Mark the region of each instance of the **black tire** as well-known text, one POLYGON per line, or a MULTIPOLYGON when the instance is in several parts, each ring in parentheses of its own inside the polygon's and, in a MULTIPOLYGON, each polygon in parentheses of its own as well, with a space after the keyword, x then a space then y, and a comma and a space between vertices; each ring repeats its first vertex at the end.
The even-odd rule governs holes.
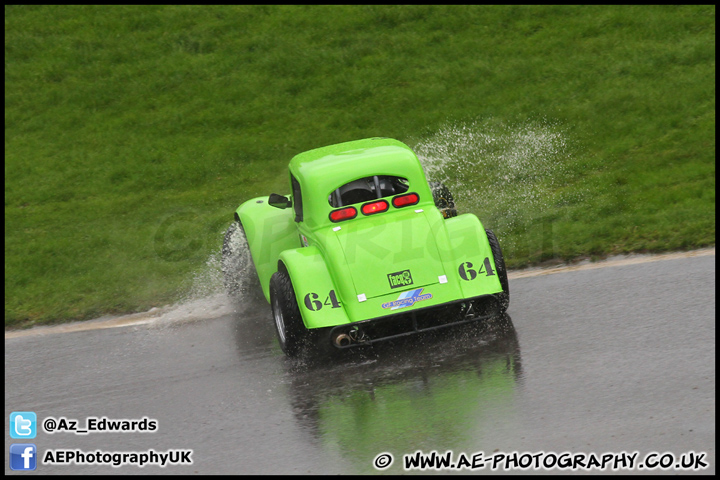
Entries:
POLYGON ((277 336, 281 348, 285 354, 291 357, 297 356, 302 346, 307 341, 308 331, 304 325, 295 294, 289 275, 284 271, 280 270, 273 274, 270 281, 270 299, 277 336))
POLYGON ((507 273, 501 248, 499 242, 494 234, 491 230, 486 229, 486 232, 493 255, 495 265, 503 292, 496 295, 499 301, 501 313, 505 313, 509 306, 510 297, 509 294, 509 285, 507 273))
POLYGON ((430 187, 435 205, 441 212, 444 218, 449 218, 457 216, 457 212, 452 194, 448 188, 442 182, 429 182, 430 187))
POLYGON ((223 273, 223 280, 226 291, 231 297, 241 297, 249 299, 262 295, 258 276, 253 263, 245 233, 240 222, 235 221, 228 228, 225 234, 222 250, 221 269, 223 273))

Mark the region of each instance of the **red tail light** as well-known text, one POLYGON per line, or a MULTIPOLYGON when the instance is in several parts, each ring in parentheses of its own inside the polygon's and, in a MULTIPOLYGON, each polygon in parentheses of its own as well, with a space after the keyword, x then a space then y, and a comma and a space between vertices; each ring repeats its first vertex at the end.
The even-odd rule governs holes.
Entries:
POLYGON ((364 215, 369 215, 383 212, 388 210, 389 206, 388 202, 384 200, 380 200, 362 205, 361 210, 364 215))
POLYGON ((330 220, 334 222, 338 222, 354 218, 357 216, 357 210, 353 207, 348 207, 332 211, 330 214, 330 220))
POLYGON ((394 207, 398 208, 417 204, 419 201, 419 195, 416 193, 409 193, 392 198, 392 203, 394 207))

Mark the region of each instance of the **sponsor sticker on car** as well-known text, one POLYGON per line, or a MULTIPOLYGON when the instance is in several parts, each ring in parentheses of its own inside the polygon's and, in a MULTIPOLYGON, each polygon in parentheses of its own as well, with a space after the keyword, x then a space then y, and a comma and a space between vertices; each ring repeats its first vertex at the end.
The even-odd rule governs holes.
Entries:
POLYGON ((383 303, 381 308, 386 309, 394 310, 411 306, 418 302, 432 298, 432 294, 428 293, 422 295, 423 288, 419 288, 413 290, 407 291, 400 294, 397 300, 390 302, 383 303))
POLYGON ((412 276, 410 270, 403 270, 403 271, 392 273, 387 275, 388 279, 391 289, 409 286, 413 284, 412 276))

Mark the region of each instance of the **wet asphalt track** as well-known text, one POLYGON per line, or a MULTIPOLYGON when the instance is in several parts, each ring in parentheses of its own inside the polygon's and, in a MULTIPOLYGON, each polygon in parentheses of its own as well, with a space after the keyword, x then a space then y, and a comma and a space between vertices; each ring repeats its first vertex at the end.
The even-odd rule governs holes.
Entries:
MULTIPOLYGON (((88 452, 193 449, 191 466, 38 466, 35 473, 296 474, 375 473, 373 458, 386 451, 395 457, 387 473, 402 473, 403 454, 450 450, 455 454, 530 452, 580 453, 639 452, 637 462, 652 452, 668 453, 705 452, 706 474, 715 473, 715 255, 512 279, 509 317, 482 329, 464 328, 431 337, 418 337, 319 362, 287 360, 277 347, 268 307, 206 320, 164 322, 99 330, 5 338, 5 474, 31 474, 10 471, 8 457, 10 447, 9 418, 12 411, 35 411, 40 422, 48 417, 77 419, 82 427, 91 416, 115 419, 157 419, 156 433, 40 433, 34 440, 41 457, 50 449, 80 449, 88 452)), ((693 471, 643 469, 632 473, 689 473, 693 471)), ((492 473, 489 466, 474 473, 492 473)))

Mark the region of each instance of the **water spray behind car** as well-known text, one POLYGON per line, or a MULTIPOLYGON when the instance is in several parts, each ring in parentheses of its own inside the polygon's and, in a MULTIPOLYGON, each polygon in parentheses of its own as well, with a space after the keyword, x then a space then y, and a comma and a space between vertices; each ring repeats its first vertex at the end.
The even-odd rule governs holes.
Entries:
POLYGON ((473 212, 480 216, 482 221, 495 231, 503 242, 503 250, 511 253, 516 248, 504 234, 510 231, 525 232, 544 215, 551 212, 555 203, 576 202, 583 200, 561 191, 569 174, 567 165, 574 147, 564 127, 558 122, 543 118, 519 123, 502 122, 489 118, 466 123, 448 124, 413 146, 430 181, 441 182, 453 192, 457 208, 465 212, 473 212))

